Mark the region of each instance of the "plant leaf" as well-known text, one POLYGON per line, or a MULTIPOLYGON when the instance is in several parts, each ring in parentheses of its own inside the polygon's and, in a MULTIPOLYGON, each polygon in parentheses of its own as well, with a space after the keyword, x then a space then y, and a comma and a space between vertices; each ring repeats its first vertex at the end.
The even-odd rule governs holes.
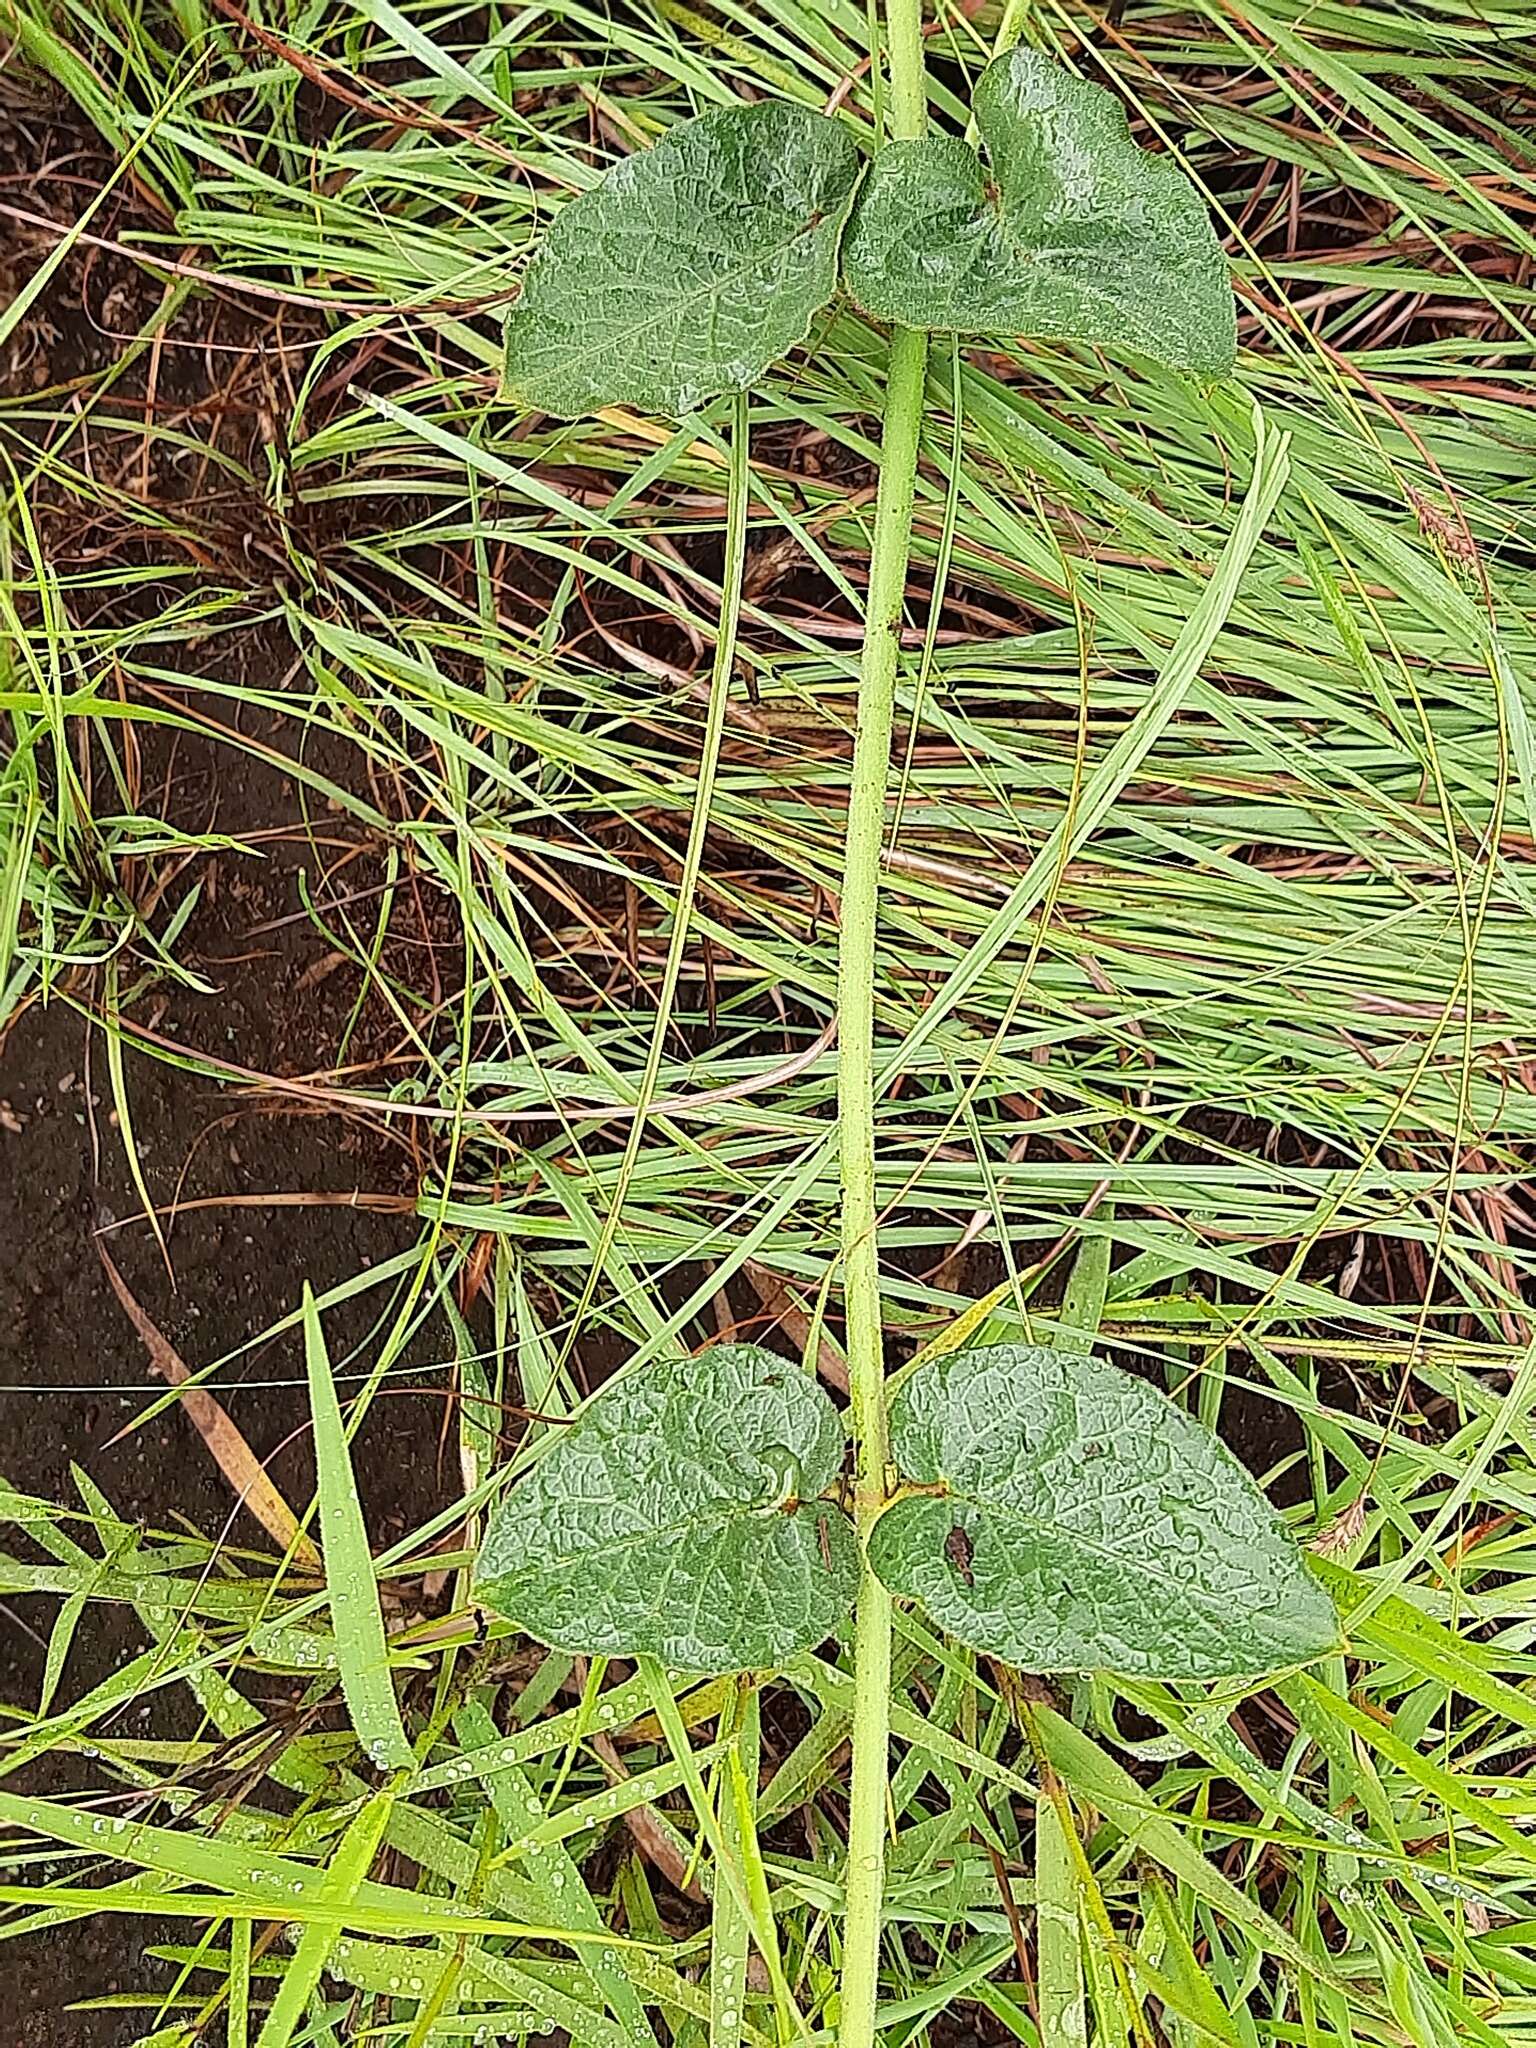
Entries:
POLYGON ((891 1406, 893 1456, 909 1479, 947 1491, 898 1499, 878 1520, 868 1543, 871 1566, 894 1593, 921 1600, 938 1623, 963 1642, 1031 1671, 1111 1670, 1170 1679, 1254 1674, 1317 1657, 1339 1643, 1336 1613, 1256 1485, 1219 1440, 1148 1385, 1087 1357, 1038 1347, 1005 1344, 939 1358, 912 1375, 891 1406))
POLYGON ((861 159, 853 141, 838 122, 790 104, 771 102, 716 110, 675 126, 655 147, 619 162, 594 189, 565 205, 527 270, 523 292, 507 323, 505 394, 514 402, 566 418, 622 402, 649 412, 684 415, 721 393, 746 389, 809 331, 811 319, 836 291, 837 245, 851 205, 861 159))
POLYGON ((845 241, 844 274, 848 289, 863 308, 878 318, 919 328, 1030 335, 1129 348, 1185 370, 1212 377, 1228 371, 1236 353, 1235 311, 1228 268, 1200 196, 1172 162, 1143 153, 1131 140, 1124 110, 1110 93, 1021 46, 987 66, 972 103, 991 171, 965 141, 945 136, 889 144, 877 154, 845 241))
POLYGON ((490 1524, 478 1562, 474 1589, 482 1602, 549 1646, 590 1654, 652 1656, 697 1673, 774 1666, 825 1638, 849 1612, 858 1578, 852 1526, 838 1509, 818 1499, 840 1469, 845 1435, 837 1411, 811 1377, 773 1353, 746 1345, 722 1345, 689 1360, 660 1362, 630 1373, 596 1398, 509 1496, 490 1524))

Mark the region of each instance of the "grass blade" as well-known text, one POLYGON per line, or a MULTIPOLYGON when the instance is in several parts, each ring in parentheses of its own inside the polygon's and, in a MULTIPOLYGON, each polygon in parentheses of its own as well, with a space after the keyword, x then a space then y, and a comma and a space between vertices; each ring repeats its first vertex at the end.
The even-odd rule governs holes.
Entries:
MULTIPOLYGON (((331 1923, 317 1922, 306 1927, 258 2037, 257 2048, 287 2048, 305 2017, 310 2002, 342 1933, 340 1920, 331 1923)), ((351 1823, 325 1874, 338 1906, 350 1903, 373 1864, 393 1801, 392 1793, 380 1793, 369 1801, 351 1823)))
POLYGON ((369 1759, 380 1769, 411 1771, 416 1760, 403 1725, 393 1685, 377 1581, 319 1313, 312 1291, 306 1282, 303 1299, 306 1363, 314 1431, 321 1541, 342 1686, 352 1724, 369 1759))

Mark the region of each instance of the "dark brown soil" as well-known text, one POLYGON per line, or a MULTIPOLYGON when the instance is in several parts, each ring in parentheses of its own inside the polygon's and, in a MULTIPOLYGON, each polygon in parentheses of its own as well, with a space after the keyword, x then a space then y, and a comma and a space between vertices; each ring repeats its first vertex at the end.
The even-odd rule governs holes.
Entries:
MULTIPOLYGON (((218 1094, 206 1083, 130 1052, 126 1079, 140 1161, 154 1202, 242 1199, 176 1216, 167 1233, 174 1283, 144 1225, 100 1232, 141 1210, 112 1108, 99 1031, 63 999, 22 1017, 0 1054, 0 1430, 6 1478, 21 1490, 59 1502, 74 1498, 70 1466, 78 1460, 125 1518, 164 1530, 184 1518, 211 1535, 230 1524, 235 1499, 198 1436, 178 1413, 113 1442, 155 1391, 143 1346, 107 1282, 96 1248, 104 1242, 139 1301, 194 1370, 249 1343, 294 1306, 302 1278, 321 1291, 407 1248, 416 1231, 411 1219, 342 1206, 245 1205, 250 1194, 351 1192, 401 1178, 394 1156, 331 1120, 218 1094)), ((182 957, 215 983, 215 995, 174 998, 175 1030, 264 1072, 317 1063, 348 1010, 356 985, 339 972, 305 983, 325 949, 306 921, 251 939, 250 930, 294 909, 297 860, 291 851, 216 891, 189 931, 182 957)), ((0 2040, 40 2048, 126 2041, 143 2016, 59 2014, 56 2003, 141 1981, 141 1932, 126 1923, 101 1922, 7 1950, 0 2002, 0 2040)), ((378 1401, 354 1453, 370 1531, 376 1545, 395 1539, 438 1506, 439 1401, 422 1394, 378 1401)), ((228 1410, 290 1499, 302 1504, 310 1490, 302 1350, 291 1339, 254 1345, 218 1381, 228 1410)), ((184 754, 175 787, 185 813, 241 830, 258 814, 266 824, 294 824, 291 787, 226 753, 193 763, 184 754)), ((0 1607, 0 1698, 26 1706, 35 1703, 52 1603, 11 1600, 0 1607)), ((94 1608, 66 1672, 64 1698, 75 1697, 145 1645, 132 1617, 94 1608)), ((370 1361, 369 1329, 385 1304, 382 1297, 327 1318, 337 1371, 370 1361)), ((260 1543, 261 1531, 240 1515, 230 1533, 260 1543)))

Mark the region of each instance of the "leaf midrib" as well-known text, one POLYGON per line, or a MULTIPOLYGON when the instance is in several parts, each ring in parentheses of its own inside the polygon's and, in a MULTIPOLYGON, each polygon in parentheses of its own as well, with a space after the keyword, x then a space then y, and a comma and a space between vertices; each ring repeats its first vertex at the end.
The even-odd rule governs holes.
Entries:
POLYGON ((803 1500, 793 1510, 774 1504, 741 1505, 694 1514, 580 1551, 570 1552, 539 1560, 496 1577, 510 1579, 524 1573, 536 1573, 611 1558, 619 1558, 652 1543, 690 1531, 717 1532, 748 1518, 780 1515, 793 1524, 800 1515, 815 1508, 842 1515, 836 1503, 818 1496, 813 1500, 803 1500))
MULTIPOLYGON (((948 1499, 976 1509, 988 1515, 1012 1518, 1032 1529, 1046 1531, 1068 1539, 1075 1547, 1123 1570, 1126 1559, 1125 1550, 1108 1547, 1102 1541, 1070 1529, 1067 1525, 966 1492, 940 1474, 949 1490, 948 1499)), ((1137 1572, 1144 1576, 1157 1578, 1161 1583, 1186 1595, 1199 1596, 1200 1588, 1179 1580, 1142 1558, 1137 1563, 1137 1572)), ((1231 1597, 1229 1593, 1218 1597, 1214 1594, 1196 1603, 1214 1608, 1231 1597)))
MULTIPOLYGON (((1019 259, 1024 267, 1054 264, 1085 252, 1070 245, 1052 244, 1026 244, 1012 222, 1006 193, 1000 191, 998 199, 990 202, 983 193, 981 206, 995 215, 1010 256, 1019 259)), ((1122 298, 1091 280, 1080 280, 1074 277, 1066 280, 1074 289, 1083 291, 1098 303, 1113 307, 1118 314, 1125 316, 1128 310, 1122 298)), ((1144 329, 1150 324, 1131 307, 1130 315, 1134 323, 1144 329)))

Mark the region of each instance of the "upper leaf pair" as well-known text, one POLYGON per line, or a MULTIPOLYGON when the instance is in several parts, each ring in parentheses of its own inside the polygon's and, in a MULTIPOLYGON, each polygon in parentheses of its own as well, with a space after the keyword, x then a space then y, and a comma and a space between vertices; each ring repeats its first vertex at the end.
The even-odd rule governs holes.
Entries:
MULTIPOLYGON (((893 1593, 918 1600, 956 1638, 1029 1670, 1100 1669, 1175 1679, 1256 1673, 1319 1655, 1336 1640, 1334 1613, 1252 1480, 1220 1442, 1152 1388, 1085 1357, 1023 1345, 961 1352, 920 1367, 891 1404, 892 1454, 912 1486, 873 1525, 868 1562, 893 1593)), ((733 1344, 635 1372, 598 1397, 511 1494, 489 1529, 476 1572, 477 1596, 540 1640, 574 1652, 654 1656, 694 1671, 777 1667, 834 1631, 851 1607, 859 1579, 856 1536, 843 1510, 829 1497, 842 1462, 842 1421, 817 1383, 781 1357, 733 1344)))
POLYGON ((1236 350, 1233 302, 1225 261, 1199 196, 1172 164, 1135 147, 1118 100, 1029 50, 1016 49, 988 66, 975 92, 975 116, 989 162, 953 135, 885 146, 860 189, 861 157, 846 126, 786 102, 728 108, 677 125, 654 148, 625 160, 562 211, 527 272, 522 296, 507 325, 507 390, 516 401, 565 417, 615 403, 683 415, 724 391, 746 389, 798 341, 837 289, 841 244, 843 281, 855 300, 875 317, 914 327, 1070 339, 1130 348, 1203 376, 1225 372, 1236 350))

